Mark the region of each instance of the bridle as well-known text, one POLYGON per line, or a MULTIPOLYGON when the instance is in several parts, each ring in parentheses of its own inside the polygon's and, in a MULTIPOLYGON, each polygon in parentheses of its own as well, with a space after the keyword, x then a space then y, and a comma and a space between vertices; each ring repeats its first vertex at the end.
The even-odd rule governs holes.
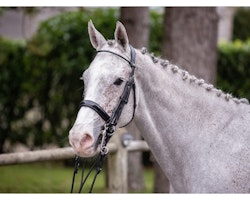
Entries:
POLYGON ((120 98, 120 100, 116 107, 117 108, 113 111, 111 116, 109 116, 105 110, 99 105, 95 102, 90 100, 83 100, 80 104, 80 108, 84 106, 92 109, 98 113, 101 118, 106 122, 104 123, 111 125, 116 126, 121 114, 125 104, 127 104, 129 97, 131 89, 133 89, 134 95, 134 104, 133 115, 131 119, 125 126, 127 125, 133 120, 136 107, 136 101, 134 76, 135 68, 135 56, 136 56, 134 48, 130 45, 130 53, 131 57, 130 60, 114 52, 107 50, 98 50, 97 53, 101 53, 104 52, 113 54, 123 59, 127 62, 128 62, 131 68, 132 69, 130 73, 129 78, 124 88, 124 90, 120 98))
MULTIPOLYGON (((107 50, 98 50, 97 53, 110 53, 115 55, 119 57, 128 62, 131 68, 131 72, 130 72, 128 80, 125 85, 122 95, 121 95, 118 103, 110 116, 100 105, 93 101, 89 100, 82 100, 80 104, 80 108, 83 107, 88 107, 94 110, 105 122, 103 126, 103 130, 102 135, 100 146, 100 154, 93 163, 84 179, 83 177, 84 173, 85 164, 83 161, 82 168, 82 176, 78 193, 81 193, 83 187, 87 179, 91 173, 94 168, 96 168, 96 172, 93 179, 92 183, 90 187, 89 193, 91 193, 97 176, 102 170, 102 166, 104 159, 108 152, 107 144, 113 134, 124 107, 128 102, 131 91, 132 89, 133 91, 134 102, 133 109, 133 113, 132 117, 129 122, 122 127, 126 126, 133 120, 136 108, 136 97, 135 86, 134 75, 136 66, 135 65, 135 59, 136 55, 135 50, 131 45, 130 48, 130 60, 129 60, 121 55, 111 51, 107 50)), ((78 170, 80 163, 80 157, 76 155, 75 158, 75 167, 73 175, 71 190, 71 194, 74 189, 75 176, 78 170)))

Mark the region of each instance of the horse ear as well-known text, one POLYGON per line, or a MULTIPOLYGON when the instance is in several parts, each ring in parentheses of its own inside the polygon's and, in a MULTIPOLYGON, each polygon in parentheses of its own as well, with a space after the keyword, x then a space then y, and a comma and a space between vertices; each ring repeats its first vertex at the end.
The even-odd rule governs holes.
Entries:
POLYGON ((124 26, 121 22, 118 21, 116 24, 115 35, 114 33, 115 39, 116 41, 123 46, 124 49, 126 49, 129 44, 129 42, 126 30, 124 26))
POLYGON ((89 36, 92 46, 96 49, 102 47, 106 42, 106 41, 102 34, 98 31, 96 29, 93 24, 91 20, 88 23, 88 30, 89 36))

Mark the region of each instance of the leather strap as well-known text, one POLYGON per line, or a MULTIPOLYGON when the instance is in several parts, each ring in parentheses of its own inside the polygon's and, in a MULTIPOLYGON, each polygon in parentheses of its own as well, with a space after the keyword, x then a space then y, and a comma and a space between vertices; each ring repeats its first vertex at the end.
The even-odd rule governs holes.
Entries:
POLYGON ((83 101, 82 100, 80 104, 80 108, 83 106, 88 107, 92 109, 98 113, 99 115, 105 122, 109 120, 110 118, 110 117, 102 107, 98 104, 93 101, 89 100, 84 100, 83 101))

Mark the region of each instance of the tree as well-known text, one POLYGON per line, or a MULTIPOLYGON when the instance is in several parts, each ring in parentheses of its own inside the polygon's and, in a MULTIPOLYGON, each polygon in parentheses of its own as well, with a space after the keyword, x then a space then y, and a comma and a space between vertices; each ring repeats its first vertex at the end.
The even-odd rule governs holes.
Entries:
MULTIPOLYGON (((139 48, 148 46, 149 30, 149 8, 147 7, 121 7, 120 12, 120 21, 123 23, 126 28, 130 43, 132 45, 136 48, 139 48)), ((135 153, 130 153, 128 163, 129 166, 134 166, 128 168, 129 170, 128 183, 129 189, 139 191, 143 189, 144 187, 143 183, 142 164, 142 153, 140 152, 133 152, 135 153)), ((135 127, 133 135, 135 139, 140 139, 141 137, 139 132, 136 127, 135 127)))
POLYGON ((218 19, 217 13, 215 7, 204 7, 200 8, 196 7, 195 8, 185 7, 173 7, 171 8, 165 8, 164 23, 164 36, 162 52, 164 56, 165 56, 171 61, 184 68, 190 73, 211 83, 215 83, 216 77, 217 48, 217 41, 218 19))
POLYGON ((148 46, 149 32, 149 8, 147 7, 121 7, 120 12, 120 21, 123 23, 126 28, 130 43, 136 48, 140 48, 144 46, 146 47, 148 46))

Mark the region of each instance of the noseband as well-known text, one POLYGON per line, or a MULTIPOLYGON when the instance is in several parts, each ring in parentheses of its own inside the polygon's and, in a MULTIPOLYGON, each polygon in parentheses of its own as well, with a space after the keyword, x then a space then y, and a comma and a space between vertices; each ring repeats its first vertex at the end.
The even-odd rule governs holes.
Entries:
MULTIPOLYGON (((97 176, 102 169, 102 165, 105 157, 108 152, 107 145, 108 142, 112 136, 115 130, 115 128, 121 115, 122 111, 124 107, 128 102, 130 93, 133 88, 134 105, 133 108, 133 113, 132 117, 128 123, 122 127, 126 126, 133 120, 135 112, 136 106, 136 97, 134 77, 135 67, 135 59, 136 55, 135 50, 131 45, 130 47, 130 60, 114 52, 107 50, 98 50, 97 53, 110 53, 115 55, 119 57, 128 62, 132 70, 131 70, 128 81, 126 83, 122 94, 117 105, 110 116, 100 105, 93 101, 89 100, 84 100, 80 102, 80 107, 88 107, 94 110, 105 122, 103 129, 102 137, 100 147, 100 154, 98 158, 94 162, 84 179, 83 180, 83 176, 84 170, 82 169, 82 177, 79 189, 79 194, 81 192, 84 185, 92 170, 96 167, 96 173, 92 182, 89 192, 91 193, 97 176)), ((71 190, 72 194, 74 187, 74 180, 80 164, 80 157, 76 155, 75 160, 75 169, 73 175, 71 190)), ((83 162, 82 168, 85 168, 83 162)))

